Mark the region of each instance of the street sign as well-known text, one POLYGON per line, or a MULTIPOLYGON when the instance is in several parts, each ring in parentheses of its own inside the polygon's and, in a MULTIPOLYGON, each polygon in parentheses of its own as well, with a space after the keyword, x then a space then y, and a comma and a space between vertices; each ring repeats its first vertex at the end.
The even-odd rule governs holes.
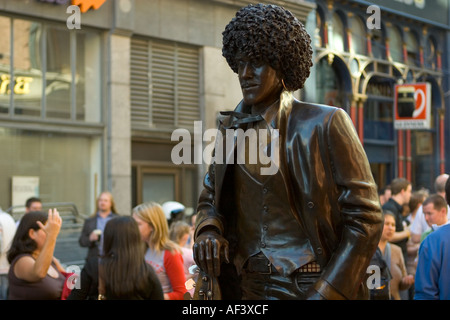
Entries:
POLYGON ((429 83, 415 83, 411 84, 395 85, 394 117, 394 127, 396 130, 421 129, 430 129, 431 107, 431 87, 429 83))

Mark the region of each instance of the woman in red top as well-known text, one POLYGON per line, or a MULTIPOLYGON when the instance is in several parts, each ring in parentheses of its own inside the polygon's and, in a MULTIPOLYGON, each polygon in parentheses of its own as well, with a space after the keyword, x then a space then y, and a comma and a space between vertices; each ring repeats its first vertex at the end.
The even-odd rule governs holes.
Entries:
POLYGON ((145 255, 145 260, 154 268, 163 288, 164 296, 165 300, 182 300, 186 291, 185 284, 186 280, 184 272, 184 267, 181 248, 174 242, 169 239, 169 230, 167 221, 162 207, 159 204, 152 202, 139 205, 133 209, 133 218, 137 221, 142 240, 147 244, 148 248, 145 255))

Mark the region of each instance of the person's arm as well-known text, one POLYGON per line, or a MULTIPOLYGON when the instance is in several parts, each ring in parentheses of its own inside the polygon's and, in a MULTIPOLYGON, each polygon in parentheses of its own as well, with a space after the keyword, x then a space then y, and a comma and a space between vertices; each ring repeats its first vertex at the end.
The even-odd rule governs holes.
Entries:
POLYGON ((399 284, 399 289, 401 290, 405 290, 409 289, 414 282, 414 276, 407 273, 407 271, 403 255, 401 249, 399 249, 397 255, 398 255, 399 265, 402 274, 402 278, 399 284))
POLYGON ((423 213, 423 207, 421 204, 416 213, 415 219, 411 225, 410 224, 411 239, 413 243, 420 244, 421 238, 422 233, 425 231, 428 226, 425 220, 423 213))
MULTIPOLYGON (((411 238, 407 243, 407 251, 408 255, 417 255, 418 250, 420 245, 419 243, 415 243, 411 238)), ((412 233, 411 236, 413 235, 412 233)))
POLYGON ((438 285, 439 277, 439 264, 436 260, 436 258, 433 254, 433 250, 436 250, 437 247, 435 243, 431 243, 430 238, 431 237, 427 237, 422 243, 419 250, 419 255, 415 278, 415 293, 414 300, 439 300, 439 289, 438 285))
POLYGON ((62 221, 57 210, 55 209, 49 209, 48 220, 44 226, 39 220, 37 223, 42 230, 46 233, 46 238, 43 246, 36 259, 36 260, 28 256, 20 258, 15 265, 14 270, 16 276, 21 279, 31 282, 35 282, 41 280, 46 276, 53 259, 53 255, 57 237, 59 233, 62 221))
POLYGON ((95 246, 95 241, 97 241, 99 237, 99 236, 93 233, 94 228, 95 230, 95 224, 94 227, 92 225, 96 222, 92 220, 97 218, 90 218, 86 220, 85 220, 81 234, 79 239, 79 243, 81 247, 91 247, 95 246))
POLYGON ((186 278, 185 278, 183 261, 181 254, 177 253, 172 253, 166 249, 164 257, 164 265, 166 272, 171 284, 172 292, 166 293, 164 295, 165 300, 183 300, 184 293, 187 291, 185 287, 186 278))
POLYGON ((60 259, 58 259, 55 257, 53 257, 53 262, 57 268, 58 270, 58 271, 62 272, 66 272, 65 268, 62 265, 59 260, 60 259))
POLYGON ((420 244, 421 234, 418 234, 411 232, 411 238, 412 242, 416 244, 420 244))
POLYGON ((411 234, 409 228, 405 228, 403 231, 399 231, 395 232, 391 240, 390 241, 395 243, 396 242, 406 239, 410 239, 409 238, 411 234))

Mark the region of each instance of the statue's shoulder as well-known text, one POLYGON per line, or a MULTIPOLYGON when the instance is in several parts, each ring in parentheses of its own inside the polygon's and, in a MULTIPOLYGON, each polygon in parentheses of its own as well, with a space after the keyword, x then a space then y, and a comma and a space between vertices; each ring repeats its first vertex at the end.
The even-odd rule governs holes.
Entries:
POLYGON ((293 102, 293 108, 315 109, 319 110, 323 112, 332 112, 340 108, 333 106, 322 104, 307 102, 294 99, 293 102))
POLYGON ((302 119, 321 118, 329 116, 333 114, 342 109, 332 106, 326 105, 307 102, 301 101, 294 99, 292 106, 291 116, 297 117, 302 119))

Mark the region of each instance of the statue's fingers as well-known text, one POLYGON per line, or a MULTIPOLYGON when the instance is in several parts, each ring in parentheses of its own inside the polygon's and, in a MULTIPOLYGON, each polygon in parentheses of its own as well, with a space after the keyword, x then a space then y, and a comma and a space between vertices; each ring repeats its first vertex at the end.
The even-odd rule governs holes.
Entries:
POLYGON ((207 265, 205 259, 205 243, 202 241, 201 241, 198 246, 199 246, 198 255, 198 262, 197 260, 198 265, 202 271, 207 272, 207 265))
POLYGON ((229 263, 229 246, 227 241, 223 246, 223 252, 226 263, 229 263))
POLYGON ((219 241, 214 241, 213 246, 213 252, 214 276, 216 276, 216 277, 220 275, 220 267, 221 261, 220 257, 221 251, 220 253, 221 247, 221 245, 219 241))
POLYGON ((206 267, 207 267, 206 271, 209 275, 213 275, 214 273, 213 253, 212 245, 212 241, 208 238, 205 242, 205 253, 206 267))

